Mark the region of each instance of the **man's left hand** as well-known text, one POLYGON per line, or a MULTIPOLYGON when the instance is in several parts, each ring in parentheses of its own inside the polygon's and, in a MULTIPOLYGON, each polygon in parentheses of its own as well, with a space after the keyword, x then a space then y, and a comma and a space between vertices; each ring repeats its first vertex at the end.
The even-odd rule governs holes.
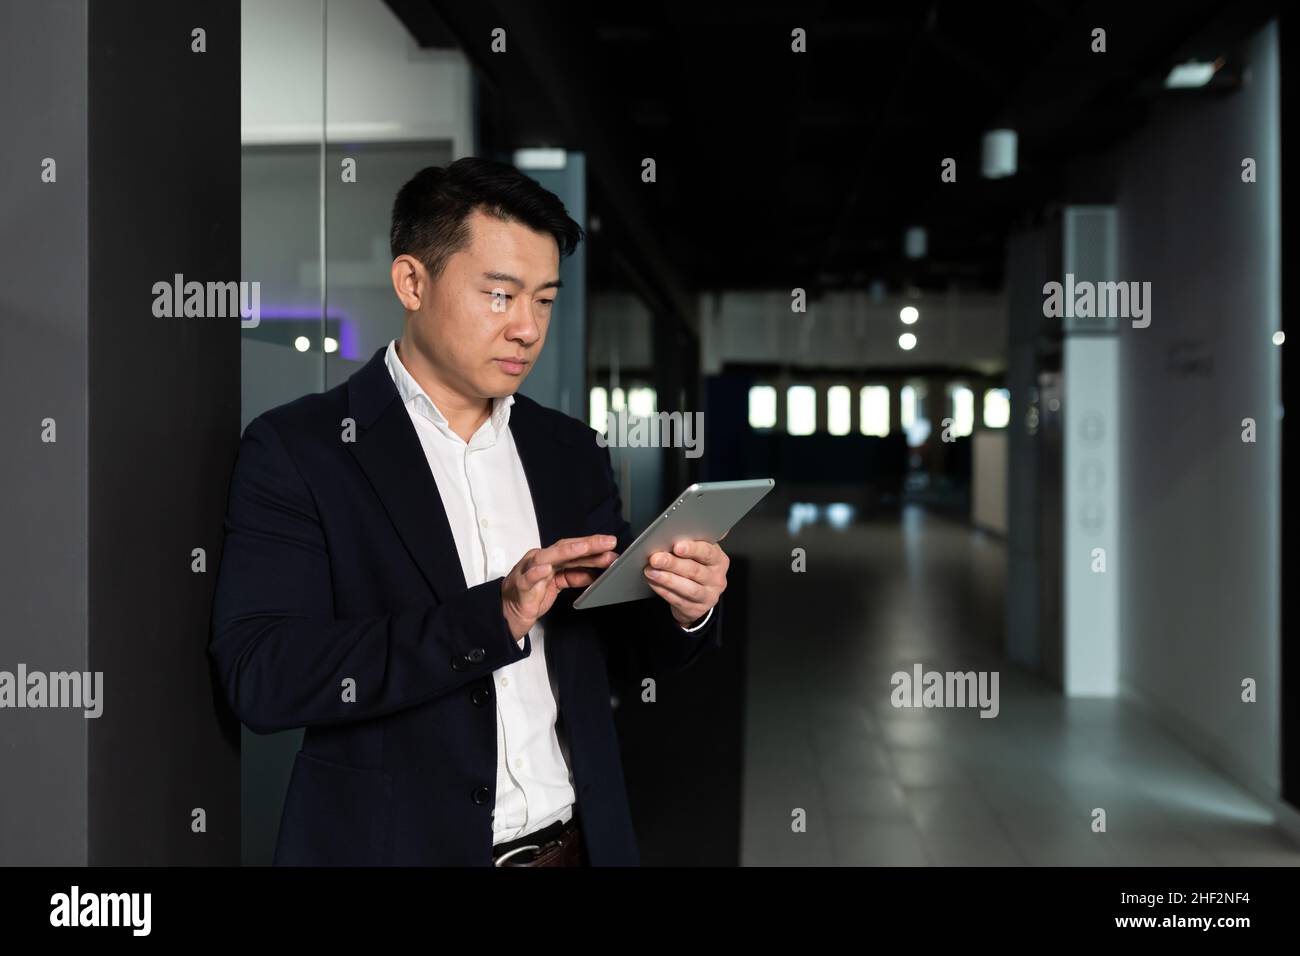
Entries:
POLYGON ((653 553, 644 571, 648 585, 669 603, 674 618, 681 627, 692 627, 713 608, 727 585, 726 575, 730 559, 719 545, 703 539, 676 543, 672 552, 660 551, 653 553))

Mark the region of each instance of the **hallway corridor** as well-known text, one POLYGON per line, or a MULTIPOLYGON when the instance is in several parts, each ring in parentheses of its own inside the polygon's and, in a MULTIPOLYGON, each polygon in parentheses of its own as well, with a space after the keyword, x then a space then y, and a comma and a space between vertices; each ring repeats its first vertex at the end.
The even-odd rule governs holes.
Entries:
POLYGON ((729 550, 752 560, 741 865, 1300 865, 1300 851, 1273 824, 1267 808, 1157 728, 1136 705, 1115 700, 1067 700, 1051 685, 1002 658, 1005 546, 999 539, 908 506, 900 513, 837 527, 819 519, 790 535, 783 514, 753 514, 728 538, 729 550), (1000 711, 994 719, 980 718, 978 707, 913 709, 891 706, 891 674, 919 664, 927 671, 998 671, 1000 711), (806 548, 807 571, 793 573, 789 549, 806 548), (1107 833, 1092 833, 1092 809, 1105 808, 1107 833), (806 810, 806 832, 792 832, 792 811, 806 810), (789 541, 784 552, 771 542, 789 541))

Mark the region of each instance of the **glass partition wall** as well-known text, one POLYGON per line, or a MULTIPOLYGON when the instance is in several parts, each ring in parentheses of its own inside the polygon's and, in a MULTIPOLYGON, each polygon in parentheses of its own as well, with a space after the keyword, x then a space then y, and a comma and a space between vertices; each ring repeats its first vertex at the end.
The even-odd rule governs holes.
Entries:
MULTIPOLYGON (((420 48, 381 0, 242 0, 241 15, 241 279, 260 282, 260 323, 241 331, 241 428, 264 410, 341 383, 402 330, 402 314, 392 292, 389 274, 389 219, 394 193, 416 170, 473 153, 470 70, 459 51, 420 48)), ((261 737, 244 729, 242 743, 243 864, 268 865, 271 861, 289 772, 302 738, 301 729, 261 737)))

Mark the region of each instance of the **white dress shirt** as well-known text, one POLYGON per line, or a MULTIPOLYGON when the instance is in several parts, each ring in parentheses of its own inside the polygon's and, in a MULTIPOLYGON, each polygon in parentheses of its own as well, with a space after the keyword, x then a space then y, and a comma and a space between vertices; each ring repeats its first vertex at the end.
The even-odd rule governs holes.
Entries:
MULTIPOLYGON (((508 574, 528 549, 542 547, 532 497, 509 425, 513 395, 493 400, 491 415, 466 442, 450 428, 448 421, 400 361, 395 340, 389 343, 385 362, 412 421, 440 493, 468 588, 508 574)), ((557 693, 546 664, 544 626, 540 620, 530 629, 532 647, 529 656, 493 672, 497 720, 497 778, 493 825, 494 846, 572 817, 575 792, 565 746, 556 730, 557 693)), ((695 629, 705 626, 712 609, 695 629)))
MULTIPOLYGON (((394 340, 388 347, 386 363, 415 428, 439 490, 455 542, 467 586, 471 587, 508 573, 527 550, 541 546, 531 494, 508 424, 513 395, 494 400, 491 414, 466 444, 402 364, 394 340)), ((531 655, 493 672, 497 722, 497 774, 493 829, 493 844, 513 839, 557 821, 570 820, 575 796, 571 773, 560 747, 555 725, 557 706, 546 663, 543 625, 538 621, 531 630, 531 655)))

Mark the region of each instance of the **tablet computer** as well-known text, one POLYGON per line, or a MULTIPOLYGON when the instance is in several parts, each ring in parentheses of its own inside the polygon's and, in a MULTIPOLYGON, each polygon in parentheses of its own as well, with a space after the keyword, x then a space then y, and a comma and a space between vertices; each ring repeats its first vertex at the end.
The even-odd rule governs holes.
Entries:
POLYGON ((574 600, 573 608, 582 609, 637 600, 656 595, 644 577, 644 570, 652 553, 671 550, 681 540, 706 540, 716 543, 774 487, 774 479, 759 479, 695 483, 686 488, 613 563, 574 600))

